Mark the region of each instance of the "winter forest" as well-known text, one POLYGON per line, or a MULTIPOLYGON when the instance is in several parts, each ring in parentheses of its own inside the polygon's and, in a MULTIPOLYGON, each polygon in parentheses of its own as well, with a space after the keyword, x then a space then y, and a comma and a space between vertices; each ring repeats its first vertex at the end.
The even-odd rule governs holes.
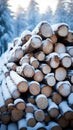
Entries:
MULTIPOLYGON (((73 0, 58 0, 58 3, 56 9, 54 13, 53 12, 50 6, 47 7, 45 12, 44 13, 40 13, 38 3, 34 0, 30 0, 29 4, 27 8, 27 10, 23 8, 20 6, 19 5, 18 10, 16 14, 15 13, 11 11, 10 6, 11 6, 8 2, 8 0, 0 0, 0 55, 8 48, 8 44, 10 44, 14 38, 18 37, 25 29, 27 29, 31 31, 32 31, 32 30, 35 26, 37 24, 41 21, 43 20, 47 20, 50 24, 61 22, 63 22, 67 23, 70 27, 71 30, 73 30, 73 0)), ((48 0, 47 0, 48 2, 50 1, 48 0)))

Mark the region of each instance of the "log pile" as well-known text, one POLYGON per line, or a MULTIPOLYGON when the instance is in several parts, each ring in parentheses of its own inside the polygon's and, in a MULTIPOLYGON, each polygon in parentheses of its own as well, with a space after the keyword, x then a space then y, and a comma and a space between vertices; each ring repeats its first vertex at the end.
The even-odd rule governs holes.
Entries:
POLYGON ((69 128, 73 129, 73 68, 72 70, 73 64, 73 31, 70 31, 68 25, 64 23, 56 24, 51 26, 47 21, 42 21, 42 22, 38 24, 32 32, 26 30, 22 33, 20 37, 14 40, 12 47, 8 50, 7 57, 7 63, 6 61, 3 67, 4 78, 2 82, 2 84, 0 88, 0 123, 1 121, 0 129, 9 130, 30 130, 63 130, 69 128))

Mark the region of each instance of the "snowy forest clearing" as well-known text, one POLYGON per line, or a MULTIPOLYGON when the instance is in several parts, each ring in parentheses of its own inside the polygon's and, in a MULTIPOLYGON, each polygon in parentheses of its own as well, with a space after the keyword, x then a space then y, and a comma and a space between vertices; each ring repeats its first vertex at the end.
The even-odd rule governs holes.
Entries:
POLYGON ((52 27, 47 21, 43 21, 40 23, 34 28, 32 32, 28 30, 24 30, 20 37, 17 38, 3 55, 4 59, 1 68, 3 72, 2 84, 0 88, 0 129, 9 130, 13 129, 16 130, 49 130, 54 130, 52 129, 61 130, 65 130, 68 128, 73 129, 73 56, 73 51, 72 53, 73 47, 73 31, 69 30, 69 26, 65 23, 61 23, 52 25, 52 27))

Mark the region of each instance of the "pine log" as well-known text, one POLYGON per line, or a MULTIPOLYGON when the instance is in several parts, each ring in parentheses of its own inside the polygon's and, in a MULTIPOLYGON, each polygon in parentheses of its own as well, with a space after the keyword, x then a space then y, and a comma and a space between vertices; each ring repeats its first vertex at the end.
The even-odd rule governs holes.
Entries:
POLYGON ((34 67, 27 63, 24 63, 22 67, 23 71, 22 69, 24 77, 28 78, 32 78, 34 75, 34 67))
POLYGON ((66 101, 62 101, 59 105, 60 111, 62 116, 63 115, 64 116, 66 120, 70 120, 73 119, 73 111, 69 106, 66 101))
POLYGON ((14 122, 15 122, 23 118, 24 114, 25 113, 21 110, 19 110, 15 108, 15 110, 14 108, 11 112, 11 121, 14 122))
POLYGON ((39 94, 40 92, 40 84, 39 83, 35 81, 31 81, 29 84, 29 92, 33 95, 35 96, 39 94))
POLYGON ((39 62, 35 57, 31 57, 30 60, 30 65, 32 65, 35 69, 39 67, 39 62))
POLYGON ((60 56, 61 63, 63 67, 68 68, 71 66, 72 61, 71 60, 71 56, 67 53, 61 53, 60 56))
POLYGON ((54 69, 58 67, 60 63, 60 59, 58 53, 54 52, 52 53, 50 53, 50 54, 46 56, 46 61, 51 67, 52 68, 54 69))
POLYGON ((34 105, 31 103, 27 103, 26 106, 25 112, 28 113, 34 113, 34 105))
POLYGON ((44 77, 43 72, 42 74, 41 70, 37 69, 35 71, 34 77, 33 77, 35 81, 40 82, 42 82, 44 77))
POLYGON ((16 123, 9 123, 8 126, 8 130, 18 130, 17 125, 16 123))
POLYGON ((0 130, 7 130, 7 125, 6 125, 2 123, 1 122, 1 126, 0 130))
POLYGON ((66 52, 66 48, 64 44, 62 43, 56 43, 54 49, 55 52, 60 54, 61 53, 65 53, 66 52))
POLYGON ((68 53, 72 58, 73 56, 73 46, 70 46, 66 47, 68 53))
POLYGON ((33 129, 34 130, 46 130, 45 124, 41 122, 37 122, 37 123, 33 129))
POLYGON ((71 95, 68 96, 68 102, 69 106, 73 109, 73 92, 69 94, 71 95))
POLYGON ((48 54, 52 52, 53 50, 53 46, 52 39, 51 41, 48 37, 47 39, 42 41, 42 51, 46 54, 48 54))
POLYGON ((17 109, 20 110, 25 110, 26 106, 26 104, 24 100, 20 98, 16 98, 18 99, 14 100, 14 104, 17 109))
POLYGON ((73 31, 71 30, 70 29, 66 38, 66 41, 70 43, 72 43, 73 46, 73 31))
POLYGON ((52 93, 52 97, 53 103, 54 101, 57 105, 61 103, 62 101, 62 97, 58 92, 54 92, 52 93))
POLYGON ((35 53, 35 56, 38 61, 44 61, 45 59, 45 53, 43 51, 39 51, 35 53))
POLYGON ((51 96, 52 92, 52 87, 50 87, 50 86, 45 84, 41 84, 41 94, 43 94, 47 97, 51 96))
POLYGON ((26 54, 20 59, 19 64, 22 65, 25 63, 29 63, 30 61, 30 59, 33 55, 33 53, 28 53, 26 54))
POLYGON ((68 25, 65 23, 60 23, 52 25, 52 28, 55 33, 59 36, 62 37, 66 37, 68 35, 69 29, 68 25))
POLYGON ((48 106, 48 112, 50 116, 50 117, 55 118, 57 118, 59 114, 59 109, 57 105, 56 106, 55 102, 53 102, 50 98, 48 101, 49 105, 48 106))
POLYGON ((20 60, 23 56, 23 51, 21 47, 20 46, 13 48, 10 52, 9 59, 8 57, 8 62, 16 62, 20 60))
POLYGON ((73 85, 73 70, 68 70, 67 77, 68 75, 68 78, 73 85))
POLYGON ((10 103, 13 103, 13 100, 11 95, 6 84, 6 82, 7 81, 3 80, 1 88, 2 88, 2 91, 5 102, 6 106, 10 103))
POLYGON ((35 101, 34 96, 29 96, 27 99, 28 103, 35 104, 35 101))
POLYGON ((11 104, 8 104, 7 108, 9 112, 10 112, 15 109, 15 105, 13 103, 9 103, 11 104))
POLYGON ((9 71, 7 67, 4 65, 2 68, 3 72, 6 78, 9 74, 9 71))
POLYGON ((26 43, 30 38, 32 35, 32 33, 28 30, 24 30, 21 34, 20 39, 21 37, 22 45, 26 43))
POLYGON ((27 80, 26 80, 22 77, 18 75, 15 71, 10 71, 10 76, 14 82, 17 86, 18 90, 23 93, 24 91, 25 93, 28 89, 28 85, 27 80))
POLYGON ((48 129, 46 130, 62 130, 61 126, 57 123, 53 121, 51 121, 46 128, 48 129))
POLYGON ((49 123, 51 120, 51 118, 49 114, 47 113, 49 112, 45 112, 45 117, 44 121, 45 123, 49 123))
POLYGON ((54 73, 49 73, 45 76, 45 80, 50 87, 54 86, 56 83, 56 81, 54 73))
POLYGON ((26 113, 26 120, 27 126, 32 127, 34 127, 36 125, 36 121, 32 113, 26 113))
POLYGON ((66 97, 70 94, 71 90, 71 85, 69 81, 61 81, 57 83, 56 86, 56 90, 64 97, 66 97))
POLYGON ((36 98, 36 103, 38 108, 42 109, 46 109, 48 106, 48 101, 47 97, 43 94, 39 94, 36 98))
POLYGON ((15 72, 16 68, 16 64, 13 62, 9 62, 11 63, 7 63, 7 68, 10 70, 14 70, 15 72))
POLYGON ((4 100, 1 87, 0 88, 0 112, 2 112, 6 111, 5 102, 5 100, 4 100))
POLYGON ((51 39, 53 44, 57 43, 58 38, 57 37, 54 32, 50 38, 51 39))
POLYGON ((24 51, 24 54, 30 52, 31 52, 36 49, 40 48, 42 44, 42 38, 41 37, 37 35, 34 35, 26 42, 27 43, 22 46, 22 50, 24 51))
POLYGON ((63 67, 57 67, 59 68, 55 69, 55 77, 57 81, 61 81, 65 80, 67 73, 66 69, 63 67))
POLYGON ((10 121, 10 113, 8 112, 3 112, 1 116, 1 120, 4 124, 8 124, 10 121))
POLYGON ((11 94, 14 99, 18 98, 20 95, 19 91, 17 90, 17 86, 15 85, 9 75, 6 79, 7 86, 11 94))
POLYGON ((18 123, 18 129, 21 130, 27 130, 26 120, 23 118, 19 120, 18 123))
POLYGON ((43 65, 43 62, 40 66, 41 71, 45 74, 47 74, 51 72, 51 68, 48 64, 44 63, 43 65))
POLYGON ((21 38, 20 37, 16 37, 15 39, 14 37, 13 43, 13 47, 17 46, 21 46, 22 44, 21 38))
POLYGON ((40 122, 44 121, 45 117, 45 114, 43 110, 39 109, 37 109, 34 113, 34 114, 36 121, 40 122))
POLYGON ((23 70, 22 66, 17 66, 16 69, 17 74, 18 74, 23 77, 24 77, 23 70))
POLYGON ((67 128, 69 124, 69 120, 66 120, 64 116, 63 115, 59 115, 57 119, 58 124, 63 128, 67 128))
POLYGON ((52 29, 50 25, 47 21, 43 21, 41 22, 36 26, 32 32, 32 35, 37 34, 41 36, 46 38, 51 37, 53 33, 52 29))

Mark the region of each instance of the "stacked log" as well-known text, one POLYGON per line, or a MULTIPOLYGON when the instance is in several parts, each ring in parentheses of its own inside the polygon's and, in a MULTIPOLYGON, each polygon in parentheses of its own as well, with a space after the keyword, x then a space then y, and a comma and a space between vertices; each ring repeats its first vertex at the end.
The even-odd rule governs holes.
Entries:
POLYGON ((1 129, 8 129, 8 130, 12 129, 17 130, 17 129, 22 130, 54 130, 61 130, 69 128, 73 129, 73 68, 72 70, 73 64, 73 31, 70 31, 68 25, 64 23, 56 24, 51 26, 47 21, 40 22, 31 33, 29 30, 26 30, 22 33, 20 37, 14 40, 12 48, 7 52, 11 54, 7 56, 7 63, 4 64, 3 68, 4 78, 2 82, 2 84, 0 88, 0 113, 1 129))

